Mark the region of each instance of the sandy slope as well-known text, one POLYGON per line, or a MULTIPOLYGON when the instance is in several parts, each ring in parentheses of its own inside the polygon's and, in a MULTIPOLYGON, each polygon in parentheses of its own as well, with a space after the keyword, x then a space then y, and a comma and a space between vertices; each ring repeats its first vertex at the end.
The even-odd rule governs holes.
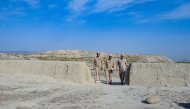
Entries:
POLYGON ((22 77, 16 76, 0 75, 0 109, 186 109, 190 102, 190 88, 159 88, 143 87, 125 86, 115 83, 112 86, 104 84, 76 84, 65 81, 54 80, 50 78, 34 77, 35 76, 29 77, 22 77), (156 95, 160 96, 161 100, 160 104, 150 105, 141 102, 146 98, 151 95, 156 95))

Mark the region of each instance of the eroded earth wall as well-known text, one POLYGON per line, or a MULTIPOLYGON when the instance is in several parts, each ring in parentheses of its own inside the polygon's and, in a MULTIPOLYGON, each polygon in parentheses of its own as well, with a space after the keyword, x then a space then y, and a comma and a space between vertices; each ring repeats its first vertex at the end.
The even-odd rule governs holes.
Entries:
MULTIPOLYGON (((93 79, 91 78, 91 74, 90 70, 86 64, 82 62, 76 62, 58 61, 45 61, 23 60, 0 60, 0 74, 14 75, 35 75, 43 77, 44 76, 52 77, 56 79, 70 80, 70 81, 79 83, 92 82, 93 82, 93 79)), ((27 76, 29 77, 31 76, 27 76)))
POLYGON ((130 81, 130 85, 145 86, 170 86, 174 87, 183 86, 190 86, 190 64, 176 64, 156 63, 135 63, 131 65, 130 71, 130 75, 129 77, 130 81))

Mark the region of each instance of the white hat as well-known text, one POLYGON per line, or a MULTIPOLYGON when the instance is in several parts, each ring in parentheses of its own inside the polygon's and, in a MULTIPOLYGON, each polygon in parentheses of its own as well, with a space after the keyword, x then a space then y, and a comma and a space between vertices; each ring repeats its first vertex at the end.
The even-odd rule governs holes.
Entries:
POLYGON ((108 55, 112 57, 114 55, 110 54, 108 55))

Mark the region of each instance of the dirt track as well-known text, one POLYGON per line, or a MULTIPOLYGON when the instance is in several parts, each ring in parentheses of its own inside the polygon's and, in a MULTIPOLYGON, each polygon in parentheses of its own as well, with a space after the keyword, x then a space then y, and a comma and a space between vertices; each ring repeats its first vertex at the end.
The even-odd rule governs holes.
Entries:
POLYGON ((50 78, 36 77, 32 76, 28 77, 12 76, 4 75, 0 75, 0 105, 1 109, 127 109, 125 108, 132 109, 185 109, 189 106, 190 98, 190 88, 161 88, 141 87, 137 87, 125 86, 115 83, 112 86, 104 84, 86 84, 84 85, 71 83, 71 82, 55 80, 50 78), (149 105, 142 102, 145 99, 151 95, 157 95, 161 98, 161 102, 157 104, 153 105, 149 105))

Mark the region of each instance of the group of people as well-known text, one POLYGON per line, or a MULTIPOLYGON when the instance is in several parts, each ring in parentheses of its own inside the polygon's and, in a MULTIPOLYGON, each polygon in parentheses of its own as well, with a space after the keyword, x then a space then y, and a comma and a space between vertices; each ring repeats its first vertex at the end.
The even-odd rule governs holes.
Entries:
POLYGON ((100 83, 100 71, 104 71, 105 73, 106 83, 111 85, 112 83, 112 75, 115 70, 116 70, 116 66, 120 67, 119 68, 119 75, 121 82, 121 84, 125 84, 126 83, 125 80, 127 79, 125 79, 127 71, 128 64, 126 59, 125 59, 123 54, 121 54, 121 56, 119 60, 117 61, 117 65, 115 65, 115 63, 112 58, 114 57, 110 54, 108 58, 104 63, 103 59, 100 56, 101 53, 99 52, 97 52, 96 55, 95 59, 94 57, 93 67, 96 73, 96 79, 95 83, 100 83))

